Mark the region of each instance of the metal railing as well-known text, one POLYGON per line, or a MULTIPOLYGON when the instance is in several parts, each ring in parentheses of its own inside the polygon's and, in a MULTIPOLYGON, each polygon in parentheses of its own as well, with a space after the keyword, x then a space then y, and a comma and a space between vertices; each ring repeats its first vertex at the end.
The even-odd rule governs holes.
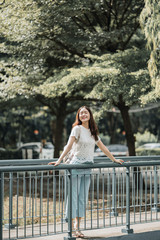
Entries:
MULTIPOLYGON (((64 239, 74 239, 72 236, 72 192, 73 180, 79 176, 72 173, 73 169, 87 169, 92 168, 92 172, 89 174, 90 182, 89 197, 85 204, 84 216, 82 219, 81 229, 83 230, 104 228, 123 225, 127 226, 122 231, 128 233, 132 233, 131 225, 141 222, 160 221, 160 216, 159 212, 160 204, 160 156, 150 156, 148 157, 124 157, 124 165, 118 165, 105 158, 96 158, 94 165, 70 165, 62 164, 56 167, 45 165, 51 160, 20 160, 0 161, 0 239, 13 239, 34 237, 62 233, 66 232, 69 235, 64 239), (68 216, 68 222, 65 221, 66 203, 68 198, 69 207, 68 216)), ((88 174, 83 173, 85 179, 88 174)))

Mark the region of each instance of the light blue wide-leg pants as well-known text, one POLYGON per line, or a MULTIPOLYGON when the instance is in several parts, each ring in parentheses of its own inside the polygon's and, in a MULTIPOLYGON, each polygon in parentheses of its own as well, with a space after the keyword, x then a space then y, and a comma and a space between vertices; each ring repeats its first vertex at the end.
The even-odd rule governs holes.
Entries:
MULTIPOLYGON (((72 218, 81 217, 85 216, 86 207, 88 202, 88 196, 90 184, 91 174, 91 169, 73 169, 72 172, 72 218)), ((66 217, 68 220, 68 210, 69 212, 68 205, 68 199, 67 197, 66 212, 66 217)))

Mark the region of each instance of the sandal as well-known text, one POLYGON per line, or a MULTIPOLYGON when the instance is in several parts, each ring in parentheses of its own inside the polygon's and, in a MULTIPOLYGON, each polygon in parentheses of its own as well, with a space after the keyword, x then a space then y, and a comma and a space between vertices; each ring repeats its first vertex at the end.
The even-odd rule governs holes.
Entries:
POLYGON ((84 238, 84 234, 79 230, 77 229, 73 232, 73 236, 79 238, 84 238))

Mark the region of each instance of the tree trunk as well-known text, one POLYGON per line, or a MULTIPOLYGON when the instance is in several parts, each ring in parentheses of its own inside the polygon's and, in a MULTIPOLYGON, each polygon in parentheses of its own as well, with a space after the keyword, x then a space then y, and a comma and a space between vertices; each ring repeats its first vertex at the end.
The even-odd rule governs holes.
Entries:
MULTIPOLYGON (((124 104, 126 103, 122 100, 122 96, 119 97, 120 100, 117 106, 119 109, 121 113, 121 115, 123 119, 124 127, 126 134, 127 145, 129 150, 129 154, 130 156, 134 156, 136 155, 135 148, 135 140, 134 135, 132 129, 132 127, 129 114, 129 107, 124 104)), ((133 171, 135 175, 135 185, 136 189, 140 190, 140 185, 141 171, 139 167, 133 167, 133 171)), ((144 179, 143 181, 143 190, 145 186, 145 184, 144 179)))
POLYGON ((56 111, 57 112, 56 117, 56 122, 55 120, 52 126, 53 128, 53 135, 54 149, 54 157, 57 158, 59 157, 61 149, 62 150, 63 150, 64 140, 63 141, 64 131, 64 122, 67 114, 66 112, 67 102, 63 100, 59 103, 59 105, 56 111))
POLYGON ((117 106, 119 109, 120 110, 124 125, 124 129, 126 133, 127 147, 128 145, 129 154, 130 156, 134 156, 136 155, 135 150, 135 140, 134 135, 132 129, 132 127, 129 114, 129 107, 125 105, 125 101, 124 103, 121 96, 120 95, 120 100, 118 104, 117 105, 117 106))
POLYGON ((109 113, 109 126, 110 140, 110 144, 114 144, 115 142, 115 132, 117 121, 118 120, 114 118, 114 114, 113 113, 109 113))
POLYGON ((59 157, 60 152, 63 148, 63 136, 64 124, 65 116, 60 113, 56 116, 56 126, 54 134, 55 134, 55 142, 54 157, 57 158, 59 157))

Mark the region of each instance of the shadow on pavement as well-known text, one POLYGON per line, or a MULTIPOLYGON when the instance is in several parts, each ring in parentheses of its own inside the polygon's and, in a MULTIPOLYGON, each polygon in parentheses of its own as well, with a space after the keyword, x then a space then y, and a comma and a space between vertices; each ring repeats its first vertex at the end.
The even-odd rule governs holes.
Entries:
POLYGON ((93 236, 91 237, 87 236, 84 238, 82 239, 88 240, 92 240, 90 239, 95 240, 160 240, 160 231, 149 231, 151 232, 137 233, 126 235, 121 236, 107 237, 107 238, 95 236, 93 238, 93 236))

